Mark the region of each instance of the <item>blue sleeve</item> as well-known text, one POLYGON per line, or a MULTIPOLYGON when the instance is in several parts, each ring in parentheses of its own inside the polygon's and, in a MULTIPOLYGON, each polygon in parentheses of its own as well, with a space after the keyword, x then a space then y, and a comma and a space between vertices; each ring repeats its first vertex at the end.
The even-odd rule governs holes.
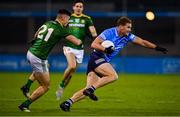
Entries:
POLYGON ((98 37, 99 37, 103 40, 105 41, 106 40, 109 38, 110 38, 110 32, 108 30, 104 30, 98 37))
POLYGON ((134 34, 130 33, 128 37, 129 37, 129 41, 133 41, 132 42, 135 40, 136 36, 134 34))

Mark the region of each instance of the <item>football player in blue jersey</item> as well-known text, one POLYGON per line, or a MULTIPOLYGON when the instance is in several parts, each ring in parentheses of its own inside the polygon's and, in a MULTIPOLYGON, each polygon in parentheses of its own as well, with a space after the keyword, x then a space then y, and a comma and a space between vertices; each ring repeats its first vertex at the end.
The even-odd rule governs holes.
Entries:
POLYGON ((91 54, 88 62, 87 75, 87 82, 86 87, 76 92, 72 97, 60 104, 60 108, 64 111, 69 111, 72 104, 82 99, 86 96, 95 101, 99 100, 98 99, 96 95, 94 93, 96 89, 106 85, 115 81, 119 78, 116 72, 112 66, 109 62, 112 58, 116 55, 126 46, 128 42, 131 42, 141 46, 159 51, 165 54, 167 53, 167 49, 159 46, 141 38, 131 33, 132 23, 132 22, 129 18, 125 17, 122 17, 118 19, 116 27, 110 28, 105 30, 92 42, 91 46, 94 50, 91 54), (108 40, 114 43, 115 47, 109 46, 111 47, 105 48, 101 45, 101 43, 106 40, 108 40))

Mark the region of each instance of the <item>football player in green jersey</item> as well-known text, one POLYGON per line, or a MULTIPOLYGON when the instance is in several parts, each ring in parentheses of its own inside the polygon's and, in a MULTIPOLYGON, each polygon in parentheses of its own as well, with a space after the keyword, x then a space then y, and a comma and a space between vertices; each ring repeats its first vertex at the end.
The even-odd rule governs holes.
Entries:
POLYGON ((29 108, 30 104, 46 93, 48 91, 50 83, 50 79, 48 67, 48 63, 47 59, 50 52, 55 45, 57 43, 63 38, 65 38, 76 45, 81 45, 82 41, 78 39, 70 34, 69 31, 66 26, 70 17, 71 13, 68 11, 64 9, 60 9, 58 13, 55 21, 48 21, 43 24, 36 33, 35 36, 35 38, 32 42, 32 44, 27 53, 27 58, 33 70, 33 71, 29 79, 33 80, 37 80, 39 84, 39 87, 33 91, 33 93, 29 96, 26 94, 30 91, 29 90, 27 85, 25 85, 20 89, 23 91, 24 95, 28 97, 29 98, 25 101, 20 105, 19 104, 19 108, 21 111, 30 112, 29 108))
MULTIPOLYGON (((75 0, 73 4, 73 13, 70 18, 69 22, 69 26, 70 32, 71 34, 79 39, 84 43, 85 38, 87 31, 90 31, 91 34, 94 39, 97 35, 96 30, 93 24, 92 18, 88 16, 83 14, 84 4, 85 3, 81 0, 75 0)), ((59 100, 62 95, 64 89, 68 84, 70 80, 72 75, 75 71, 79 63, 82 63, 84 54, 83 46, 76 45, 71 42, 67 40, 66 40, 63 48, 64 52, 64 54, 66 57, 68 65, 65 71, 64 70, 63 78, 59 85, 57 90, 56 93, 57 100, 59 100)))

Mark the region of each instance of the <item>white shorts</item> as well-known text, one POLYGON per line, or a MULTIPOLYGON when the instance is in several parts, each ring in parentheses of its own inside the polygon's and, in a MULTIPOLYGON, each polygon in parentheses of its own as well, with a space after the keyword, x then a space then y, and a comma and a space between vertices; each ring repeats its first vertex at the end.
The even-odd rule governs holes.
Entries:
POLYGON ((34 72, 49 72, 48 65, 48 61, 47 60, 43 60, 39 58, 34 55, 29 51, 27 53, 27 59, 31 66, 34 72))
POLYGON ((69 53, 73 53, 75 56, 77 63, 82 63, 83 62, 84 50, 80 50, 69 47, 65 46, 63 47, 64 55, 65 55, 69 53))

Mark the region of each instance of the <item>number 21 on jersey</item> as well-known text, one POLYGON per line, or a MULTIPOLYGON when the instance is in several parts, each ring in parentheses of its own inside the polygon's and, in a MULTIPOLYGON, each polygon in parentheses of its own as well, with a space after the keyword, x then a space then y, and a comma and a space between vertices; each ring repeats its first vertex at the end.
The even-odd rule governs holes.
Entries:
POLYGON ((53 28, 47 28, 47 26, 46 25, 42 25, 40 28, 40 29, 37 36, 38 38, 42 39, 47 42, 51 35, 54 30, 53 28), (48 32, 45 34, 43 33, 48 32))

